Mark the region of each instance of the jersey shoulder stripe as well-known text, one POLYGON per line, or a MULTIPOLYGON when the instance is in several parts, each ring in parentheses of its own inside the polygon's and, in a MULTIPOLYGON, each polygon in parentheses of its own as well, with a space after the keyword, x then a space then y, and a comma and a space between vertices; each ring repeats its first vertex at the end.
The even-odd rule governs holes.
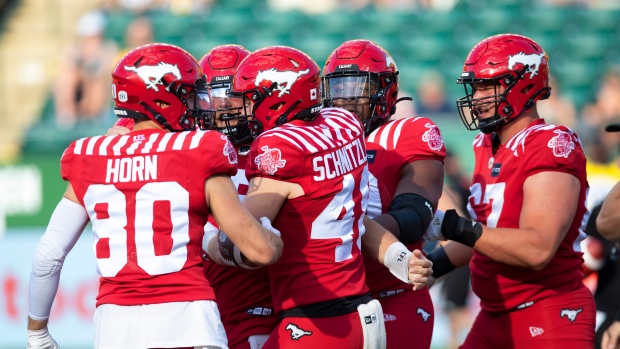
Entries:
POLYGON ((131 134, 120 136, 99 136, 83 138, 76 141, 73 150, 74 155, 101 156, 115 156, 132 155, 138 153, 145 154, 155 152, 175 151, 195 149, 199 146, 201 140, 208 131, 192 131, 186 132, 153 133, 149 135, 146 141, 136 141, 129 143, 130 139, 135 136, 131 134))

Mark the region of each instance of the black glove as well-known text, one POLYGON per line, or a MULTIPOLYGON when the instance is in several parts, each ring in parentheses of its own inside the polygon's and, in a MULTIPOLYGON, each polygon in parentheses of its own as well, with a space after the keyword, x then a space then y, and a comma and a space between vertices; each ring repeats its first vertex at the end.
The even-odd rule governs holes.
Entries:
POLYGON ((447 210, 445 213, 441 229, 442 233, 446 239, 455 241, 471 247, 473 247, 482 234, 483 229, 480 223, 461 217, 457 214, 455 210, 447 210))

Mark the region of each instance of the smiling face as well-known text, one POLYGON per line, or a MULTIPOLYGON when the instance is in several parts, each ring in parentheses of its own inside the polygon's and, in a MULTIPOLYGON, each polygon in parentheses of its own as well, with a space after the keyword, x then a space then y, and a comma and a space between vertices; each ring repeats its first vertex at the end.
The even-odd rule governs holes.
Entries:
POLYGON ((494 81, 490 80, 489 81, 479 82, 472 85, 473 89, 473 96, 472 111, 481 120, 495 116, 497 107, 498 96, 503 94, 505 90, 504 86, 497 84, 494 81))

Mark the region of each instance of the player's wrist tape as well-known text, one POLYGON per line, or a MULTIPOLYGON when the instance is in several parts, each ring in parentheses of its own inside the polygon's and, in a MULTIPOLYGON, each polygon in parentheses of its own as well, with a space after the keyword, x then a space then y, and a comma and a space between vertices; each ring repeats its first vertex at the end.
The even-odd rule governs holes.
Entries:
POLYGON ((442 233, 448 240, 452 240, 461 243, 470 247, 474 247, 475 244, 480 237, 483 231, 482 226, 479 222, 473 221, 459 216, 455 210, 447 210, 445 213, 441 229, 442 233))
POLYGON ((389 269, 392 274, 400 280, 409 284, 411 284, 409 277, 409 269, 408 262, 411 255, 412 254, 402 242, 395 242, 389 246, 385 254, 383 264, 389 269))
POLYGON ((455 265, 451 262, 447 255, 443 246, 439 246, 439 248, 433 250, 425 256, 425 257, 433 263, 432 267, 433 271, 432 277, 438 278, 450 272, 455 269, 455 265))
POLYGON ((206 253, 208 253, 208 248, 210 241, 214 239, 218 234, 220 230, 214 230, 216 231, 209 229, 210 230, 205 229, 205 232, 203 236, 202 243, 202 250, 206 253))

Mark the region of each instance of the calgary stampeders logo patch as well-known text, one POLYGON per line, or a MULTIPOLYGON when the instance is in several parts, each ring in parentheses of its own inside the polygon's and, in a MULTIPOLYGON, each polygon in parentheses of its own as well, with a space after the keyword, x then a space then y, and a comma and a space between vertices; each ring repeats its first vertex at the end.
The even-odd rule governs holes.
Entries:
POLYGON ((572 136, 567 132, 559 130, 555 130, 554 133, 559 134, 548 141, 548 147, 553 149, 554 156, 568 158, 568 156, 575 147, 575 145, 572 139, 572 136))
POLYGON ((223 154, 228 157, 229 163, 233 164, 237 164, 238 162, 237 154, 235 149, 231 142, 228 139, 226 135, 221 135, 221 139, 225 141, 225 144, 223 150, 223 154))
POLYGON ((422 135, 422 140, 428 143, 429 146, 432 150, 439 151, 441 150, 444 143, 441 134, 437 125, 432 124, 428 123, 424 125, 429 129, 422 135))
POLYGON ((264 152, 258 155, 254 160, 254 162, 257 166, 259 171, 266 173, 270 175, 274 175, 278 168, 282 168, 286 165, 286 160, 281 159, 281 152, 279 149, 275 148, 270 149, 267 145, 260 148, 264 152))

